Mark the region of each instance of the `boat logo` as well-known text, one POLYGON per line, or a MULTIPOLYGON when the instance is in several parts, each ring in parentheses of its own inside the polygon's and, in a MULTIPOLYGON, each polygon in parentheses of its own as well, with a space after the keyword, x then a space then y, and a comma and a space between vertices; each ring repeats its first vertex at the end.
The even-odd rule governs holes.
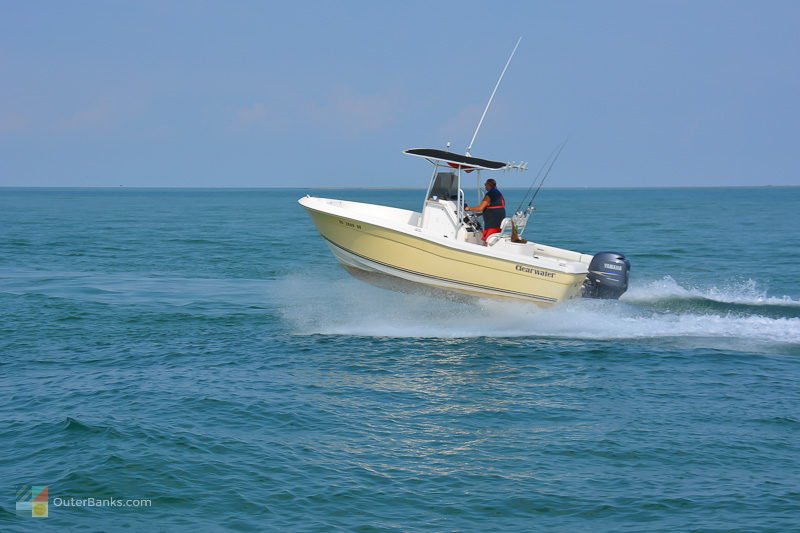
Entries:
POLYGON ((604 267, 608 269, 622 271, 623 269, 624 268, 620 265, 616 265, 607 263, 604 263, 604 267))
POLYGON ((551 278, 555 278, 555 273, 551 272, 544 271, 533 268, 528 267, 521 265, 516 265, 516 270, 540 276, 551 278))

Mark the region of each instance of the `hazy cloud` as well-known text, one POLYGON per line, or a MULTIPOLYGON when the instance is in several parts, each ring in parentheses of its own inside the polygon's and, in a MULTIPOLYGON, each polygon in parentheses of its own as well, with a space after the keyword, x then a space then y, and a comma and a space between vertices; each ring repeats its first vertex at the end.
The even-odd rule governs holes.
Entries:
POLYGON ((85 108, 72 111, 53 112, 42 109, 28 109, 26 113, 12 112, 0 116, 0 133, 11 134, 35 134, 46 133, 67 134, 83 132, 91 132, 106 131, 116 125, 122 118, 123 113, 114 105, 108 102, 99 102, 85 108))
POLYGON ((0 133, 18 133, 23 132, 29 129, 32 121, 29 118, 17 113, 11 113, 0 117, 0 133))
MULTIPOLYGON (((483 109, 480 105, 474 104, 462 108, 458 113, 447 120, 438 127, 438 131, 441 138, 451 142, 457 143, 468 143, 481 115, 483 109)), ((466 144, 463 146, 458 148, 466 148, 466 144)))
POLYGON ((399 98, 388 90, 372 94, 360 93, 348 86, 340 86, 331 90, 327 107, 322 110, 328 113, 328 117, 335 129, 353 132, 364 131, 373 131, 383 129, 393 123, 399 112, 399 98))
POLYGON ((313 127, 340 134, 356 135, 377 131, 390 127, 399 117, 401 110, 401 99, 395 92, 388 90, 369 93, 356 91, 353 87, 341 85, 329 89, 316 96, 290 94, 288 90, 284 95, 274 95, 265 101, 260 101, 232 110, 230 124, 234 130, 265 128, 281 130, 298 127, 313 127))
POLYGON ((55 131, 68 133, 77 132, 84 132, 98 130, 104 130, 112 126, 119 116, 116 107, 108 102, 99 102, 84 109, 82 109, 63 119, 55 121, 52 127, 55 131))
POLYGON ((263 125, 268 123, 271 113, 263 102, 257 102, 246 107, 235 110, 232 124, 235 129, 247 129, 251 127, 263 125))

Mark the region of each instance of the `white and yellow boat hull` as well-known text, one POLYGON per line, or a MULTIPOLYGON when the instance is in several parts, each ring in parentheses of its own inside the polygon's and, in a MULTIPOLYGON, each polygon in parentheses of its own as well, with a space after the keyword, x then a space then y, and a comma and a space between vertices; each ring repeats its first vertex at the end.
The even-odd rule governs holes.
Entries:
POLYGON ((473 296, 523 300, 546 306, 580 296, 590 257, 578 253, 534 244, 516 245, 505 243, 501 246, 493 247, 432 235, 417 225, 419 213, 374 205, 305 196, 299 202, 309 214, 317 229, 338 261, 354 276, 382 286, 402 290, 409 285, 432 288, 473 296), (396 287, 392 286, 391 280, 399 281, 396 287))

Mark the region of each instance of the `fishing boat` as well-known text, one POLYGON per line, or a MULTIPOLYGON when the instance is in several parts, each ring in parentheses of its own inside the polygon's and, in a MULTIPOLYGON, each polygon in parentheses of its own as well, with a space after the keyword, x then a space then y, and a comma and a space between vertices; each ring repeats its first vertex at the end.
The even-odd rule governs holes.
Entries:
MULTIPOLYGON (((622 253, 602 252, 591 255, 525 240, 522 236, 533 209, 534 193, 529 204, 501 222, 499 232, 486 236, 475 213, 468 209, 461 178, 475 171, 480 194, 481 173, 527 169, 527 163, 503 162, 472 157, 471 150, 484 117, 513 55, 513 50, 464 155, 441 149, 421 148, 405 150, 405 154, 427 160, 434 168, 419 212, 387 206, 320 197, 306 196, 299 200, 338 262, 354 277, 384 288, 434 295, 499 298, 525 301, 548 307, 577 297, 618 298, 627 290, 630 264, 622 253)), ((548 172, 538 176, 540 189, 561 149, 542 166, 548 172)))

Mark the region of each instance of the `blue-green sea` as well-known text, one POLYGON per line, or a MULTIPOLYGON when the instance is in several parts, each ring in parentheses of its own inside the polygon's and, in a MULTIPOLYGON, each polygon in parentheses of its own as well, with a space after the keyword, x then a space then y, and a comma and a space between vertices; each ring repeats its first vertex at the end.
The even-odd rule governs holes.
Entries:
MULTIPOLYGON (((418 190, 164 189, 3 189, 0 195, 0 532, 124 531, 503 531, 626 532, 681 531, 800 531, 800 188, 601 190, 542 190, 525 238, 590 254, 607 249, 625 253, 632 262, 631 288, 619 301, 574 301, 546 311, 526 304, 491 301, 469 304, 385 291, 350 278, 337 264, 296 200, 306 194, 418 209, 423 192, 418 190), (17 493, 23 486, 47 487, 47 517, 17 516, 17 493)), ((514 207, 525 191, 506 190, 507 203, 514 207)))

